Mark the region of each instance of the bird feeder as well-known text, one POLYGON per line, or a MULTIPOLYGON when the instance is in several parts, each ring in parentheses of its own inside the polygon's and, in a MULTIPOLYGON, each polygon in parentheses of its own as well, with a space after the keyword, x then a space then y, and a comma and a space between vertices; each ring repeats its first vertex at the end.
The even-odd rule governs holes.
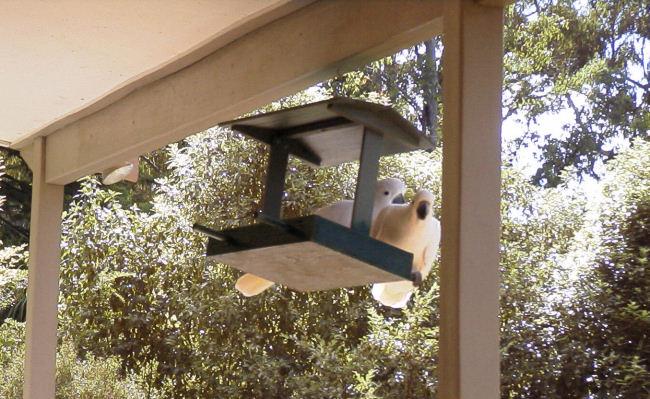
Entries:
POLYGON ((220 262, 299 291, 305 292, 411 279, 412 254, 370 237, 369 234, 380 156, 433 148, 430 139, 389 107, 352 99, 335 98, 329 100, 226 122, 221 125, 267 144, 270 149, 262 206, 256 224, 219 231, 195 224, 195 228, 209 236, 207 256, 220 262), (315 215, 288 219, 281 219, 281 203, 289 154, 317 167, 330 166, 354 160, 360 161, 350 229, 315 215))

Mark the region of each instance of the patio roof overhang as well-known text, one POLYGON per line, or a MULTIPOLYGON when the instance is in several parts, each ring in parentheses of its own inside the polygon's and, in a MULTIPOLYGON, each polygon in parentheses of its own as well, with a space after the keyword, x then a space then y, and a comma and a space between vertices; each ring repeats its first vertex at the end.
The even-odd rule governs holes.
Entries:
POLYGON ((12 99, 10 105, 0 110, 0 138, 3 142, 18 145, 35 135, 43 135, 57 129, 54 123, 60 120, 69 122, 120 98, 120 94, 141 87, 144 83, 187 66, 214 50, 258 27, 293 11, 306 3, 274 0, 227 0, 212 2, 194 0, 144 1, 92 1, 64 0, 55 2, 29 1, 0 3, 0 44, 1 86, 0 100, 12 99))
POLYGON ((8 16, 9 24, 0 26, 0 47, 9 49, 0 60, 5 70, 0 76, 0 102, 10 105, 0 110, 0 138, 3 144, 21 150, 29 163, 31 143, 35 137, 48 136, 46 170, 48 183, 64 184, 114 165, 240 115, 334 75, 391 53, 442 32, 442 1, 408 1, 375 0, 370 7, 362 1, 264 0, 228 0, 219 2, 183 1, 161 2, 152 7, 146 2, 118 2, 119 7, 109 7, 107 3, 69 0, 62 6, 38 2, 5 2, 0 5, 0 14, 8 16), (24 26, 39 26, 32 31, 24 26))
POLYGON ((444 25, 444 81, 442 239, 440 278, 440 397, 445 398, 499 398, 499 342, 498 299, 500 163, 503 8, 510 0, 229 0, 104 1, 62 0, 57 2, 29 1, 0 3, 0 145, 19 149, 33 171, 24 398, 54 398, 58 283, 63 184, 103 170, 247 112, 323 80, 441 33, 444 25))

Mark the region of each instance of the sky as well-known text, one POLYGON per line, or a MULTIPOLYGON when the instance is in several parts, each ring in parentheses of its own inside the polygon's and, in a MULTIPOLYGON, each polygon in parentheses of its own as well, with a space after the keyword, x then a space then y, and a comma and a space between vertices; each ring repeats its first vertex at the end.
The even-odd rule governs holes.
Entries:
MULTIPOLYGON (((548 132, 550 137, 560 137, 565 133, 564 126, 573 120, 572 111, 565 109, 558 112, 550 112, 539 117, 537 123, 534 124, 538 131, 548 132)), ((540 151, 538 147, 534 145, 526 147, 520 147, 513 161, 513 167, 521 171, 528 176, 533 176, 540 165, 539 157, 540 151)), ((502 137, 503 147, 505 148, 516 139, 523 136, 526 131, 526 125, 515 118, 509 118, 502 122, 502 137)), ((595 199, 602 196, 601 188, 598 180, 585 175, 579 185, 589 196, 595 199)), ((601 162, 597 168, 604 172, 604 167, 601 162)), ((619 143, 623 145, 626 143, 619 143)))

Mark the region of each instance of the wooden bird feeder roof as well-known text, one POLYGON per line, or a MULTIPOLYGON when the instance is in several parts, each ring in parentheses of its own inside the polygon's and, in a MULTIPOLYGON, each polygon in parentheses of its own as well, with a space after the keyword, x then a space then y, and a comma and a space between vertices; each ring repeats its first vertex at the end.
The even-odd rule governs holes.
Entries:
POLYGON ((382 135, 384 139, 382 155, 388 155, 422 149, 429 149, 434 146, 429 137, 423 134, 391 107, 359 100, 339 97, 306 105, 224 122, 220 126, 229 127, 248 136, 269 144, 278 139, 291 139, 291 153, 315 166, 331 166, 350 161, 358 160, 362 144, 364 127, 382 135))

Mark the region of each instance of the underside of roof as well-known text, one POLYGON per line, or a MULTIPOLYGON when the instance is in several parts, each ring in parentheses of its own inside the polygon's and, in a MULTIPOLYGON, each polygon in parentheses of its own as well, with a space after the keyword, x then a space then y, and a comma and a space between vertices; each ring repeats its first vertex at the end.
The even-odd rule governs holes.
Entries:
POLYGON ((31 162, 32 143, 36 137, 46 137, 46 179, 49 183, 66 184, 86 175, 106 169, 258 108, 268 103, 431 37, 442 32, 443 0, 230 0, 100 1, 64 0, 55 2, 29 1, 0 3, 0 144, 18 149, 27 162, 31 162))
POLYGON ((54 2, 27 0, 0 2, 0 112, 0 144, 10 145, 26 139, 56 121, 81 110, 92 110, 133 90, 161 75, 172 73, 194 62, 218 48, 256 28, 309 3, 308 1, 266 0, 230 0, 100 1, 64 0, 54 2))

